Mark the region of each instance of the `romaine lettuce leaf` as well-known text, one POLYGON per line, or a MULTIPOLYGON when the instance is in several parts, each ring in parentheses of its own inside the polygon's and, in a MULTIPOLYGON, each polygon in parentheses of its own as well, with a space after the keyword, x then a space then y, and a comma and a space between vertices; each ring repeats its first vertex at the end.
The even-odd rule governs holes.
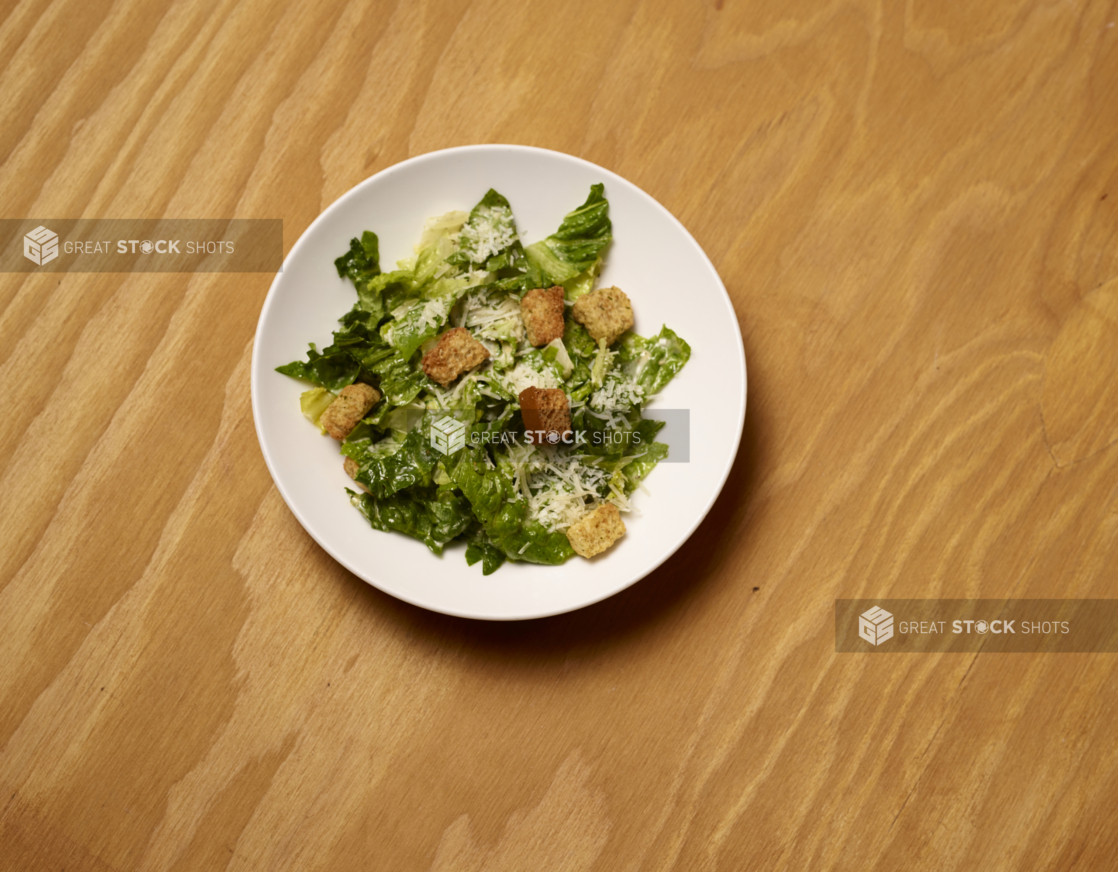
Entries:
POLYGON ((510 204, 506 198, 493 189, 489 189, 470 214, 459 235, 459 251, 447 258, 447 262, 464 267, 471 264, 495 270, 512 266, 512 257, 506 256, 510 248, 520 241, 510 204))
POLYGON ((431 383, 420 368, 411 366, 400 352, 386 343, 379 335, 369 338, 367 345, 359 351, 360 364, 363 370, 376 377, 381 391, 390 405, 395 406, 405 405, 412 402, 422 390, 430 387, 431 383))
POLYGON ((644 450, 622 468, 626 481, 625 493, 630 495, 659 462, 667 457, 669 453, 669 448, 665 443, 650 442, 644 450))
POLYGON ((355 381, 360 371, 360 365, 347 351, 330 346, 320 354, 312 342, 308 354, 308 361, 296 361, 276 368, 277 372, 287 375, 308 380, 335 393, 355 381))
POLYGON ((597 345, 584 326, 568 317, 565 326, 563 341, 572 359, 592 360, 597 351, 597 345))
POLYGON ((566 215, 558 230, 547 238, 525 248, 535 287, 548 287, 571 280, 592 267, 612 238, 608 202, 604 196, 604 184, 594 184, 584 205, 566 215))
POLYGON ((359 301, 354 305, 355 310, 365 312, 377 320, 383 317, 385 310, 383 298, 383 290, 394 282, 400 281, 404 277, 397 273, 382 275, 379 263, 379 243, 377 235, 370 231, 365 231, 360 239, 352 238, 349 252, 334 260, 339 277, 351 279, 357 291, 359 301))
POLYGON ((458 298, 467 289, 464 281, 462 287, 443 296, 428 300, 420 300, 398 318, 388 323, 383 333, 384 338, 399 351, 401 357, 406 360, 412 356, 422 343, 438 334, 446 323, 450 312, 458 298))
POLYGON ((471 566, 480 561, 482 562, 483 575, 487 576, 499 569, 506 559, 505 553, 491 542, 483 529, 479 527, 468 539, 468 544, 465 555, 467 564, 471 566))
POLYGON ((417 486, 424 487, 432 484, 432 473, 441 456, 430 446, 426 428, 418 425, 407 435, 399 449, 390 454, 378 453, 373 447, 375 442, 356 456, 354 452, 344 452, 358 462, 358 471, 355 480, 366 487, 375 498, 387 497, 405 489, 417 486))
POLYGON ((302 393, 300 397, 300 405, 302 413, 314 424, 319 427, 321 432, 325 432, 320 423, 321 415, 332 403, 337 398, 334 394, 321 387, 316 387, 302 393))
POLYGON ((468 447, 458 453, 447 465, 447 472, 454 483, 470 503, 474 514, 480 522, 491 544, 503 552, 510 559, 550 565, 562 563, 574 553, 565 534, 561 532, 549 532, 538 522, 528 517, 526 501, 520 496, 507 469, 490 467, 483 458, 481 450, 468 447))
POLYGON ((600 255, 588 268, 574 277, 563 282, 562 284, 565 290, 565 299, 572 303, 585 294, 593 290, 603 265, 603 259, 600 255))
POLYGON ((658 335, 647 339, 631 334, 624 338, 619 349, 619 364, 629 373, 648 399, 660 392, 683 367, 689 359, 691 352, 690 346, 665 325, 658 335))
POLYGON ((362 281, 366 281, 380 274, 379 257, 379 244, 377 235, 371 231, 365 231, 360 239, 353 238, 348 252, 335 260, 335 265, 340 278, 348 277, 356 285, 362 281))
POLYGON ((444 546, 467 530, 473 521, 468 502, 462 497, 443 489, 428 488, 381 498, 377 498, 367 493, 359 494, 347 489, 353 503, 376 530, 400 532, 424 542, 433 553, 440 555, 444 546))

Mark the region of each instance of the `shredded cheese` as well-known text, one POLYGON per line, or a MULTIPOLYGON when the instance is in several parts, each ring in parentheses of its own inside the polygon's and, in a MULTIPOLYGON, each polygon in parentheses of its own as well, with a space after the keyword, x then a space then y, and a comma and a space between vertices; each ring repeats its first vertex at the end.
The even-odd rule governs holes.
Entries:
POLYGON ((532 365, 538 361, 531 359, 521 359, 513 368, 497 376, 499 383, 510 393, 514 396, 519 396, 520 392, 530 387, 534 387, 542 389, 552 389, 561 387, 561 381, 552 369, 544 364, 538 367, 532 365))
MULTIPOLYGON (((621 511, 629 511, 629 502, 622 490, 616 487, 605 470, 591 464, 585 458, 563 447, 556 449, 541 449, 526 444, 510 447, 509 456, 513 466, 517 488, 527 501, 529 516, 553 533, 564 531, 593 509, 594 504, 601 502, 603 487, 609 486, 609 501, 615 503, 621 511)), ((614 477, 623 483, 623 475, 614 477)))
POLYGON ((472 263, 483 263, 509 246, 517 239, 511 210, 505 206, 491 207, 481 206, 478 210, 477 220, 464 226, 459 235, 459 241, 462 248, 469 256, 472 263))
POLYGON ((456 326, 463 326, 470 330, 476 338, 482 339, 501 340, 518 344, 524 339, 525 331, 518 300, 510 295, 479 290, 470 293, 465 297, 456 326))
POLYGON ((634 383, 614 373, 609 373, 602 387, 592 393, 589 400, 589 405, 592 411, 597 412, 620 411, 628 411, 635 405, 642 403, 644 399, 644 390, 634 383))
POLYGON ((445 320, 453 303, 453 298, 447 298, 430 300, 422 304, 422 309, 418 315, 419 326, 424 329, 431 326, 437 326, 445 320))

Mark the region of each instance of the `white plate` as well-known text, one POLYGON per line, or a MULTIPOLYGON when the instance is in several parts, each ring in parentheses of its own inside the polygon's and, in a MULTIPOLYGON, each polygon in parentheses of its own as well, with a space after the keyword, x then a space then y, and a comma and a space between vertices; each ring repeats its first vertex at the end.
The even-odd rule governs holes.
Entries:
POLYGON ((265 301, 257 329, 252 364, 252 398, 255 423, 264 458, 281 495, 306 531, 343 566, 384 592, 427 609, 458 616, 500 620, 534 618, 571 611, 611 596, 652 572, 685 542, 708 512, 726 481, 738 447, 745 415, 746 367, 741 336, 732 304, 712 264, 685 228, 659 203, 623 178, 584 160, 542 149, 505 145, 452 148, 413 158, 376 174, 342 196, 314 221, 290 252, 265 301), (351 283, 338 277, 332 261, 347 250, 350 239, 369 229, 378 234, 383 269, 410 255, 426 219, 454 209, 469 210, 491 186, 508 198, 526 244, 553 233, 566 213, 580 205, 597 181, 605 184, 614 234, 600 285, 619 285, 632 299, 638 333, 648 336, 667 324, 693 347, 690 361, 649 408, 690 409, 690 463, 659 463, 633 501, 637 511, 624 517, 628 532, 611 550, 590 562, 576 556, 557 567, 507 562, 490 577, 464 562, 464 546, 450 546, 439 559, 410 537, 373 530, 349 501, 344 489, 349 485, 335 441, 320 434, 300 413, 299 396, 307 385, 275 372, 275 367, 305 357, 308 341, 326 347, 339 318, 356 300, 351 283))

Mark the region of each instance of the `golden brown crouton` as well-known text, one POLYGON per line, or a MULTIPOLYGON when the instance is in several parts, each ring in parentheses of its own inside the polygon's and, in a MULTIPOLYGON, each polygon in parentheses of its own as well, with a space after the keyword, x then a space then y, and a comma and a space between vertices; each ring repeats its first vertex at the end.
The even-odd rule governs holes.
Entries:
POLYGON ((579 298, 572 307, 572 315, 575 320, 584 325, 594 340, 606 339, 607 344, 612 345, 623 333, 634 325, 633 313, 629 299, 625 293, 616 287, 607 287, 598 289, 579 298))
POLYGON ((320 424, 329 434, 339 441, 344 440, 358 423, 381 398, 380 393, 374 388, 364 383, 354 383, 342 389, 339 395, 321 415, 320 424))
MULTIPOLYGON (((551 444, 557 444, 562 437, 571 431, 571 419, 568 398, 562 389, 541 389, 530 386, 519 393, 519 400, 522 416, 526 430, 547 433, 543 438, 551 444)), ((536 444, 540 444, 539 437, 535 437, 536 444)))
POLYGON ((422 358, 422 367, 427 376, 444 387, 463 373, 476 367, 490 357, 490 352, 464 328, 459 327, 449 330, 441 336, 434 348, 422 358))
POLYGON ((536 347, 545 345, 557 338, 561 338, 564 331, 564 288, 558 285, 547 289, 532 289, 527 292, 521 302, 521 314, 526 328, 528 341, 536 347))
POLYGON ((611 503, 606 503, 570 526, 567 531, 568 540, 576 553, 585 558, 590 558, 606 550, 625 533, 625 526, 615 505, 611 503))

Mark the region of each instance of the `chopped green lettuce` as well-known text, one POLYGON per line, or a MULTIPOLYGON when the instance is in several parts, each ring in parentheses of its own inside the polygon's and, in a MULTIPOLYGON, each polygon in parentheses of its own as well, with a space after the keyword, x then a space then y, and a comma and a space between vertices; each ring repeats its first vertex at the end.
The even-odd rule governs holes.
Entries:
POLYGON ((576 279, 580 273, 591 270, 612 238, 612 227, 608 214, 608 202, 604 195, 604 184, 594 184, 584 205, 566 215, 557 231, 545 239, 528 246, 525 250, 535 282, 534 287, 549 287, 576 279))
POLYGON ((334 394, 321 387, 314 387, 300 394, 300 405, 302 413, 314 424, 320 427, 321 433, 326 431, 320 426, 320 419, 322 414, 336 398, 334 394))
POLYGON ((325 349, 311 345, 306 358, 278 367, 276 371, 314 384, 300 398, 304 414, 315 424, 341 389, 357 381, 375 386, 384 398, 349 433, 339 451, 356 465, 351 501, 375 529, 414 537, 438 555, 450 543, 463 542, 467 563, 490 575, 508 560, 555 566, 574 555, 565 532, 570 523, 607 499, 627 510, 629 497, 669 449, 654 440, 663 423, 643 418, 640 408, 676 375, 690 356, 690 347, 667 327, 649 339, 629 333, 611 348, 595 340, 567 314, 563 337, 538 350, 526 343, 519 299, 530 288, 563 285, 568 304, 595 287, 612 234, 604 186, 597 183, 581 206, 566 215, 556 232, 525 248, 508 200, 491 188, 469 213, 456 211, 428 220, 413 255, 382 273, 378 236, 366 230, 334 264, 340 277, 352 282, 357 296, 325 349), (572 425, 587 441, 554 449, 527 444, 517 396, 526 385, 563 388, 572 406, 572 425), (421 367, 423 352, 450 326, 463 326, 490 349, 489 361, 445 388, 430 381, 421 367), (450 415, 466 444, 445 452, 431 431, 450 415))

